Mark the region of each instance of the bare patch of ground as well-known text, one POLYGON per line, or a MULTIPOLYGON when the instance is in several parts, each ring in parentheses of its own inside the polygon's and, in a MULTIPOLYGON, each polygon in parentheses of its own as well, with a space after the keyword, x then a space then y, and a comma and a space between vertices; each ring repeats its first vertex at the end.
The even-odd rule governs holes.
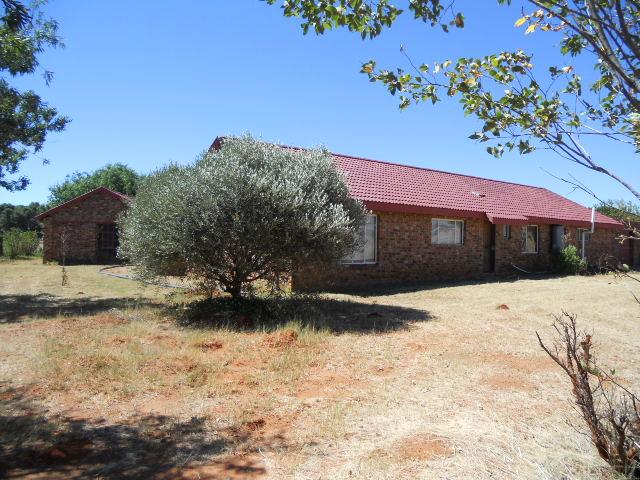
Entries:
MULTIPOLYGON (((309 306, 308 315, 270 329, 259 327, 225 328, 222 323, 189 325, 174 321, 163 309, 149 305, 51 314, 48 300, 37 301, 25 310, 1 301, 8 296, 33 295, 74 303, 79 296, 53 284, 51 266, 14 262, 0 280, 0 313, 13 319, 0 327, 0 478, 274 478, 421 478, 614 479, 587 439, 571 426, 582 426, 571 404, 570 388, 556 366, 545 357, 536 344, 535 331, 550 335, 551 315, 564 308, 577 313, 582 326, 594 334, 601 362, 615 367, 619 378, 637 391, 640 384, 640 311, 628 291, 638 287, 610 276, 452 284, 362 296, 330 295, 309 306)), ((100 299, 140 298, 164 304, 163 296, 153 292, 137 297, 137 285, 118 279, 95 279, 97 272, 80 266, 75 276, 88 282, 77 290, 100 299)))

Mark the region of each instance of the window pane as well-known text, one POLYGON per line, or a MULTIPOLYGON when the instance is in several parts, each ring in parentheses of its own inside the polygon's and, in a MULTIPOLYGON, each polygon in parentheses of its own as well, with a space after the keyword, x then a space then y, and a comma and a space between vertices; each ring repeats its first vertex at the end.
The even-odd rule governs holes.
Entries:
POLYGON ((455 237, 455 243, 458 244, 462 244, 462 227, 463 223, 460 221, 456 221, 455 223, 454 221, 455 237))
POLYGON ((432 219, 432 244, 463 244, 463 221, 454 220, 432 219))
POLYGON ((376 216, 367 216, 364 233, 365 241, 363 252, 363 261, 372 263, 376 261, 376 216))
POLYGON ((528 253, 537 253, 537 249, 538 231, 537 226, 527 226, 526 229, 525 252, 528 253))
POLYGON ((343 263, 375 263, 376 259, 376 247, 377 225, 377 217, 374 215, 366 215, 364 225, 362 225, 356 235, 358 243, 358 246, 351 255, 346 256, 343 260, 343 263))

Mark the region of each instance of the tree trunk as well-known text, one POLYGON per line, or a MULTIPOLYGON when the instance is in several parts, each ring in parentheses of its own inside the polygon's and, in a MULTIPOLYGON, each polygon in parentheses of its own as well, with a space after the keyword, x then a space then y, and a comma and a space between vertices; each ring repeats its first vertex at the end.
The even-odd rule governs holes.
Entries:
POLYGON ((236 299, 241 297, 242 290, 242 286, 245 279, 236 272, 235 271, 231 278, 231 282, 225 285, 225 291, 230 294, 232 298, 236 299))
POLYGON ((225 289, 232 297, 232 298, 236 299, 241 297, 241 284, 234 284, 229 286, 225 289))

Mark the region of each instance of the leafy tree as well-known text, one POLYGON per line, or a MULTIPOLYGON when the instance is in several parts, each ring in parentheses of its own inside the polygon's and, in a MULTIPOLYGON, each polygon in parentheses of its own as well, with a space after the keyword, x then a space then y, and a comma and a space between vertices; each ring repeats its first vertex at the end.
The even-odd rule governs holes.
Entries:
MULTIPOLYGON (((35 73, 39 66, 38 56, 48 47, 56 47, 62 45, 57 32, 57 23, 51 19, 44 18, 37 8, 41 2, 36 2, 30 10, 17 0, 0 0, 0 41, 0 109, 0 188, 12 191, 25 189, 30 181, 24 176, 17 176, 20 165, 31 154, 36 153, 42 149, 48 133, 62 131, 69 120, 58 114, 57 110, 46 103, 32 90, 21 91, 9 85, 8 78, 35 73)), ((43 75, 47 86, 52 79, 52 72, 44 70, 43 75)))
POLYGON ((626 223, 632 222, 636 223, 640 222, 640 205, 629 201, 621 200, 608 200, 595 207, 601 213, 620 220, 626 223))
POLYGON ((34 220, 34 217, 45 210, 45 206, 37 202, 26 205, 0 204, 0 237, 2 233, 14 228, 22 230, 31 230, 40 232, 40 224, 34 220))
POLYGON ((167 274, 176 274, 195 279, 208 289, 220 287, 235 298, 241 295, 245 287, 253 281, 291 272, 297 266, 321 259, 328 260, 341 258, 354 248, 354 229, 362 223, 364 212, 362 203, 350 197, 345 181, 333 163, 330 154, 323 150, 298 151, 267 144, 247 136, 224 141, 219 150, 206 153, 195 165, 184 167, 172 165, 153 174, 142 183, 135 202, 122 221, 121 254, 133 261, 141 278, 153 278, 167 274))
POLYGON ((51 207, 58 205, 99 187, 105 187, 123 194, 133 196, 135 195, 142 176, 124 164, 117 163, 108 165, 91 173, 83 172, 76 172, 67 176, 63 182, 54 186, 50 187, 50 193, 49 202, 51 207))
MULTIPOLYGON (((375 60, 364 63, 361 70, 374 82, 381 82, 392 95, 399 95, 401 109, 416 103, 436 103, 445 97, 458 97, 464 113, 479 118, 482 129, 469 137, 489 144, 486 151, 497 157, 512 149, 526 155, 538 148, 549 149, 564 158, 592 170, 610 176, 640 199, 640 192, 637 187, 608 168, 602 160, 593 157, 583 145, 583 139, 595 136, 626 145, 637 154, 640 148, 640 3, 636 1, 612 0, 528 0, 531 10, 515 22, 516 27, 526 27, 525 33, 542 32, 560 35, 559 47, 561 54, 573 57, 584 54, 593 58, 597 79, 586 83, 571 65, 548 65, 546 71, 534 69, 532 56, 521 50, 492 53, 480 58, 466 57, 429 64, 416 62, 401 48, 407 60, 406 68, 380 69, 375 60)), ((305 0, 266 0, 269 4, 281 3, 285 16, 300 17, 304 34, 311 30, 320 35, 333 28, 345 27, 365 38, 374 38, 391 25, 406 11, 391 4, 390 0, 321 0, 312 2, 305 0)), ((435 0, 409 0, 405 6, 417 21, 442 28, 445 32, 465 25, 465 15, 455 9, 455 2, 435 0)), ((511 4, 510 0, 497 0, 497 4, 511 4)), ((581 183, 569 182, 582 189, 581 183)))

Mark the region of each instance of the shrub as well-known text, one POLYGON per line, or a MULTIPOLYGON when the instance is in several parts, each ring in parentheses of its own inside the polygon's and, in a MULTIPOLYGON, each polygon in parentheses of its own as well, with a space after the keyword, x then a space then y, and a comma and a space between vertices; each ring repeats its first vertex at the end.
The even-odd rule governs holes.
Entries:
POLYGON ((219 150, 207 153, 193 166, 183 167, 172 165, 153 174, 142 183, 134 203, 121 222, 121 256, 126 257, 136 265, 138 275, 144 278, 155 278, 168 274, 177 274, 197 281, 208 290, 220 287, 234 297, 240 296, 250 283, 257 280, 280 277, 309 262, 337 260, 353 250, 355 244, 354 233, 364 219, 364 208, 360 202, 350 197, 344 178, 335 166, 329 153, 320 149, 304 151, 288 149, 258 141, 249 136, 224 140, 219 150))
POLYGON ((39 240, 36 231, 22 231, 18 229, 12 229, 4 233, 2 240, 3 254, 8 257, 11 258, 34 255, 37 251, 39 244, 39 240))
POLYGON ((588 430, 588 435, 601 458, 608 462, 614 470, 634 480, 640 478, 640 398, 636 395, 615 376, 615 371, 601 367, 597 362, 593 352, 593 343, 591 334, 577 331, 576 315, 563 312, 561 316, 556 316, 553 326, 556 332, 556 338, 553 345, 546 345, 536 332, 539 345, 565 373, 569 379, 576 406, 583 419, 588 430))
POLYGON ((555 267, 558 272, 568 274, 575 274, 583 271, 586 269, 587 265, 586 261, 581 258, 577 248, 573 245, 568 245, 555 255, 555 267))

